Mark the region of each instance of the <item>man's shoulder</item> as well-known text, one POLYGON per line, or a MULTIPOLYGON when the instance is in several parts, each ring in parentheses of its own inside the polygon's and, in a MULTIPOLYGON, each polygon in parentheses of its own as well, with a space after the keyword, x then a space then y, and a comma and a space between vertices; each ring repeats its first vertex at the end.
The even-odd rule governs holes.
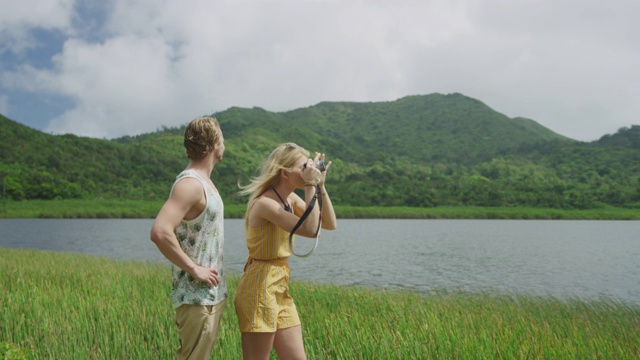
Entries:
POLYGON ((175 188, 179 187, 186 188, 192 188, 190 187, 198 188, 202 188, 202 184, 200 180, 196 177, 187 175, 187 176, 178 177, 175 182, 174 187, 175 188))
POLYGON ((199 179, 192 177, 183 177, 175 181, 171 194, 174 197, 189 199, 193 199, 194 202, 198 200, 203 194, 202 192, 203 186, 199 179))

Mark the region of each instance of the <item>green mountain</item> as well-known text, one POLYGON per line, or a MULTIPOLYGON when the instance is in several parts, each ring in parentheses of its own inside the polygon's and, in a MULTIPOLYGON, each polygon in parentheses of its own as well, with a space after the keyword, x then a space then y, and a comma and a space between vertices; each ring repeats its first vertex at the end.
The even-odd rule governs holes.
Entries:
POLYGON ((596 143, 599 145, 613 147, 633 149, 640 149, 640 126, 631 126, 633 127, 620 129, 617 133, 613 134, 608 134, 601 137, 596 143))
POLYGON ((282 113, 271 113, 259 108, 247 109, 235 108, 216 114, 228 139, 244 136, 269 139, 276 141, 295 141, 311 149, 321 149, 343 160, 364 165, 371 165, 380 161, 380 156, 400 157, 414 162, 427 163, 442 162, 471 163, 490 159, 494 156, 512 151, 522 145, 553 140, 571 142, 568 138, 561 136, 531 120, 521 118, 511 119, 493 110, 481 102, 458 94, 445 95, 433 94, 425 96, 408 96, 392 102, 366 103, 340 102, 324 102, 310 107, 282 113))
POLYGON ((518 118, 511 119, 493 110, 481 102, 458 94, 445 95, 434 94, 426 96, 409 96, 393 102, 375 103, 322 103, 306 109, 296 110, 283 115, 293 123, 304 123, 304 119, 321 119, 317 127, 320 132, 335 140, 337 146, 346 158, 352 158, 359 163, 372 164, 378 160, 370 155, 372 149, 392 155, 423 163, 445 162, 472 163, 489 159, 497 155, 514 149, 521 145, 550 140, 569 140, 530 120, 518 118))
MULTIPOLYGON (((277 113, 258 108, 232 108, 215 114, 225 134, 227 148, 223 162, 216 166, 213 176, 227 202, 244 203, 237 193, 237 184, 247 182, 267 154, 279 143, 293 141, 312 151, 325 152, 334 163, 330 178, 332 197, 341 204, 396 206, 484 205, 560 207, 635 206, 640 199, 639 166, 640 127, 625 129, 592 143, 579 142, 557 134, 532 120, 506 117, 477 100, 458 94, 407 96, 392 102, 359 103, 349 102, 323 102, 310 107, 277 113)), ((116 197, 140 199, 161 199, 166 197, 174 177, 187 163, 182 146, 183 128, 164 128, 155 132, 111 140, 102 140, 71 135, 51 135, 23 126, 0 115, 0 169, 5 197, 17 199, 44 198, 85 198, 116 197)))

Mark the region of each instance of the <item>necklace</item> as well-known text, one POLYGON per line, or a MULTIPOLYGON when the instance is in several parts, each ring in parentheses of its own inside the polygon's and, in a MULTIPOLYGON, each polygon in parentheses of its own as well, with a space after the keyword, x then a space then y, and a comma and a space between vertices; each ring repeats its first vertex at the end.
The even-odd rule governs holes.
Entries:
POLYGON ((284 206, 285 211, 292 213, 292 212, 291 208, 289 204, 284 202, 284 201, 277 191, 272 186, 272 189, 278 197, 284 206))

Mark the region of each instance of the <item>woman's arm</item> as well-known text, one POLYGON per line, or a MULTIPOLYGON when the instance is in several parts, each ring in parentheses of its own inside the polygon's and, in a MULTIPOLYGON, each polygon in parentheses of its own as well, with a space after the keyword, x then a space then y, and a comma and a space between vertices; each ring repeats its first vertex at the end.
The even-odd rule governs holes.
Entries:
MULTIPOLYGON (((336 229, 337 225, 337 221, 334 209, 331 200, 327 191, 325 187, 325 179, 332 164, 331 160, 325 164, 325 170, 321 174, 319 179, 320 191, 319 197, 321 197, 322 203, 322 228, 328 230, 332 230, 336 229)), ((325 153, 320 154, 316 152, 316 160, 319 156, 325 162, 325 153)))
POLYGON ((321 197, 322 201, 322 228, 328 230, 332 230, 336 229, 337 225, 337 221, 334 209, 330 198, 326 189, 323 184, 320 188, 320 193, 319 197, 321 197))
MULTIPOLYGON (((307 201, 302 200, 299 196, 294 193, 290 195, 288 200, 293 206, 294 213, 290 213, 284 210, 280 203, 274 200, 264 196, 256 199, 251 211, 250 218, 250 222, 256 225, 266 221, 270 222, 286 231, 291 232, 315 195, 315 187, 308 187, 305 190, 305 198, 307 201)), ((297 230, 295 234, 306 237, 315 237, 319 219, 319 207, 317 203, 314 208, 305 220, 297 230)))

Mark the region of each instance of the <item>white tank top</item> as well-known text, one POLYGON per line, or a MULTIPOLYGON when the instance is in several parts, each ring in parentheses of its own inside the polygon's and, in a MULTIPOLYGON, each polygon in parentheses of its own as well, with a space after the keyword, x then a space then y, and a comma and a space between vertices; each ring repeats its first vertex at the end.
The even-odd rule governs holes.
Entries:
POLYGON ((194 171, 190 170, 185 170, 178 175, 172 189, 182 179, 189 177, 199 180, 203 187, 206 198, 206 207, 195 219, 181 221, 175 230, 175 234, 182 249, 186 254, 190 258, 198 265, 209 268, 213 268, 218 271, 219 281, 218 285, 210 288, 204 283, 196 280, 188 273, 177 266, 173 265, 172 274, 172 302, 175 309, 183 304, 204 305, 216 305, 228 297, 223 264, 224 224, 224 209, 223 202, 218 192, 194 171))

